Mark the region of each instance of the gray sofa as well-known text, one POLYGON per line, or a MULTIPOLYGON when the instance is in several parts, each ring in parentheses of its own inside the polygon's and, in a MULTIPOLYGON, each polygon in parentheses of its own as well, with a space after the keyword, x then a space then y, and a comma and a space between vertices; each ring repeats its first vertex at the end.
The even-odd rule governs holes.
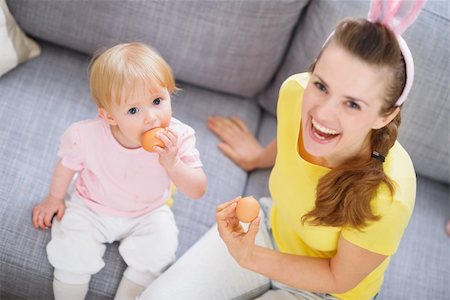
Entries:
MULTIPOLYGON (((143 41, 158 49, 172 66, 181 91, 173 99, 174 115, 192 126, 197 132, 198 145, 208 178, 208 191, 200 201, 195 202, 178 193, 173 208, 180 231, 179 257, 213 225, 215 206, 240 194, 262 196, 268 196, 267 181, 270 170, 259 170, 248 174, 237 167, 217 150, 218 139, 205 127, 207 117, 212 114, 237 115, 243 118, 263 143, 268 143, 275 135, 276 120, 274 115, 278 90, 283 80, 292 74, 306 70, 332 28, 341 18, 349 16, 366 17, 368 1, 278 0, 259 0, 117 1, 95 0, 88 1, 8 0, 7 4, 18 23, 43 48, 40 56, 21 65, 0 78, 0 290, 0 299, 52 299, 52 269, 47 260, 45 248, 51 232, 34 229, 31 224, 31 209, 47 194, 60 135, 71 122, 95 116, 96 110, 88 91, 87 70, 90 55, 99 48, 127 41, 143 41)), ((450 27, 448 2, 429 0, 417 21, 404 35, 411 48, 416 64, 416 79, 411 95, 403 110, 403 120, 399 140, 410 153, 416 168, 418 184, 415 210, 397 253, 393 258, 378 299, 450 299, 450 239, 444 233, 444 226, 449 217, 449 121, 450 109, 449 88, 450 27)), ((111 299, 125 267, 115 244, 108 246, 105 256, 106 267, 92 278, 88 299, 111 299)))

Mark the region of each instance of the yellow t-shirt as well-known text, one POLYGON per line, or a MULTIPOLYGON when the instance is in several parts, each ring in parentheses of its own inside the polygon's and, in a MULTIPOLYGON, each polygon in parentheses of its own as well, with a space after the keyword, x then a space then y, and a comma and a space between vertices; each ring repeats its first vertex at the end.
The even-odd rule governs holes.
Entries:
MULTIPOLYGON (((274 239, 280 251, 287 253, 315 257, 329 258, 335 256, 340 235, 353 244, 373 252, 389 256, 395 253, 411 215, 414 206, 416 187, 416 181, 415 172, 410 157, 401 145, 397 141, 389 152, 383 165, 384 171, 394 183, 395 192, 392 197, 386 185, 381 185, 377 192, 377 196, 372 200, 371 205, 373 212, 382 218, 377 221, 369 223, 362 231, 346 227, 313 226, 306 223, 302 225, 301 220, 302 216, 313 209, 315 202, 315 189, 319 179, 328 172, 328 168, 315 165, 304 160, 298 153, 298 139, 300 132, 300 124, 303 93, 309 79, 308 72, 291 76, 283 84, 280 90, 277 112, 277 156, 275 164, 270 176, 269 186, 273 202, 271 214, 271 222, 274 239)), ((383 263, 374 270, 354 288, 343 294, 333 294, 336 298, 345 299, 372 299, 380 289, 383 281, 383 275, 391 259, 387 258, 383 263)))

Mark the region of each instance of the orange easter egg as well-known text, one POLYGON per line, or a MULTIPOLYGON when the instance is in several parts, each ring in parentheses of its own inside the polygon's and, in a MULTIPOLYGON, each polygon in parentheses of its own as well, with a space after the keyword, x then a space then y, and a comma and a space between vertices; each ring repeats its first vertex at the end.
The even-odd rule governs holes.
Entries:
POLYGON ((164 129, 159 127, 157 127, 143 133, 141 137, 141 144, 143 148, 147 151, 151 152, 155 152, 154 151, 153 147, 156 146, 164 147, 165 145, 160 139, 155 136, 159 132, 164 131, 164 129))
POLYGON ((252 196, 247 196, 249 197, 244 197, 240 199, 239 200, 236 207, 236 216, 241 222, 248 223, 252 221, 258 216, 260 207, 258 201, 252 196))

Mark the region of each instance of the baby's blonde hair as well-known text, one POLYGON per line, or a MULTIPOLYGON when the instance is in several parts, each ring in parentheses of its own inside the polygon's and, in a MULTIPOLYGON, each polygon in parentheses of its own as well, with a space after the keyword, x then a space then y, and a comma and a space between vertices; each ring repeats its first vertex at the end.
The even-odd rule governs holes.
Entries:
POLYGON ((137 85, 142 84, 147 88, 151 89, 165 87, 171 93, 176 92, 177 89, 171 68, 163 58, 152 48, 142 43, 136 42, 128 43, 119 44, 99 53, 93 57, 89 67, 89 76, 91 95, 99 108, 110 109, 113 101, 119 106, 123 91, 129 91, 129 93, 133 93, 137 85))

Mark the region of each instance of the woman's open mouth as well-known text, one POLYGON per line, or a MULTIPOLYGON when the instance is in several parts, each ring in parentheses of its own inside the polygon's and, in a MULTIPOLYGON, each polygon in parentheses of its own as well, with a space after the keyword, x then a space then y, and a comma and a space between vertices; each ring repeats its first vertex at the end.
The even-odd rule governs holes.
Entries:
POLYGON ((311 120, 310 134, 314 140, 320 143, 327 143, 329 142, 340 135, 340 133, 332 129, 326 127, 320 124, 315 120, 312 117, 311 120))

